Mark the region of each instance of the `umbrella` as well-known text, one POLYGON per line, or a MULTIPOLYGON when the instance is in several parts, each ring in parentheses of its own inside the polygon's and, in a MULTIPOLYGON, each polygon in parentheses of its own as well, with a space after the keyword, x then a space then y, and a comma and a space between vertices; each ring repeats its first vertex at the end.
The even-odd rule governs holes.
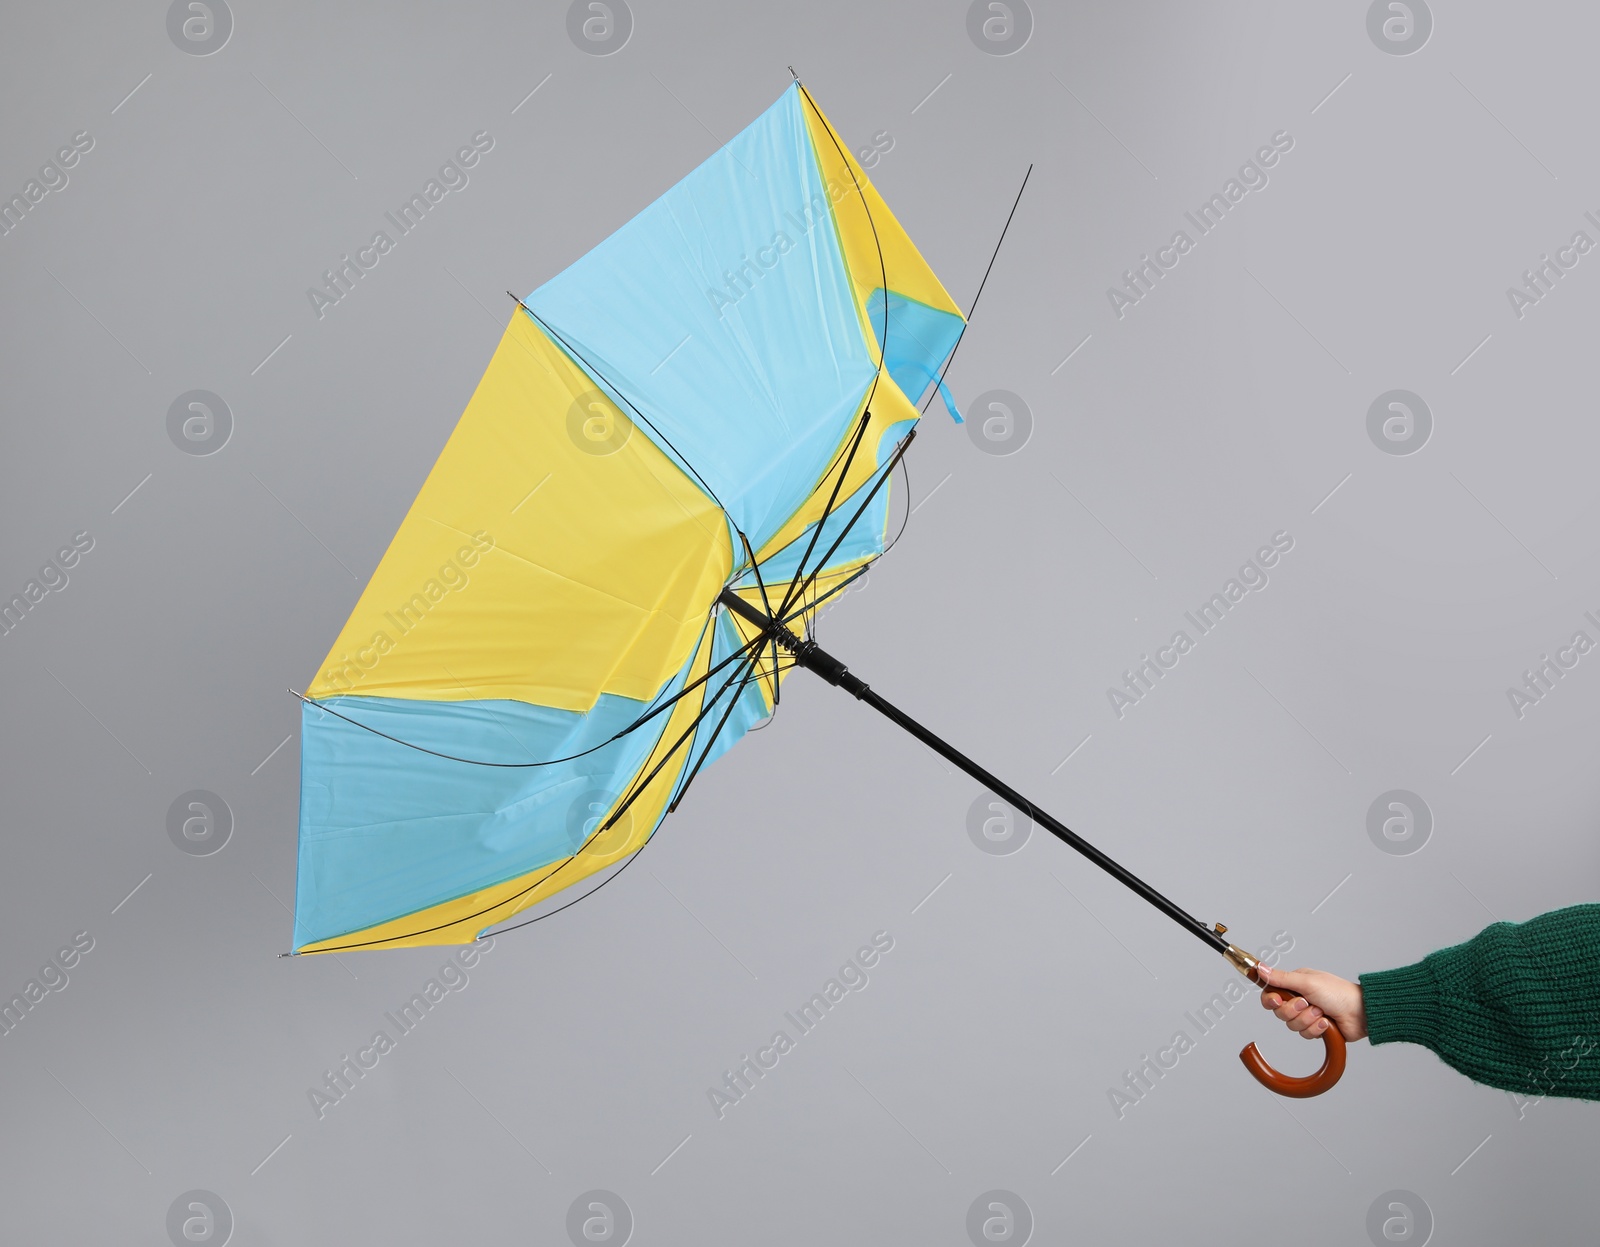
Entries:
MULTIPOLYGON (((798 79, 773 106, 657 200, 517 304, 476 391, 302 700, 301 790, 294 954, 469 942, 610 866, 615 879, 707 766, 778 707, 786 672, 803 667, 882 713, 1160 908, 1258 982, 1257 960, 1199 922, 869 688, 809 636, 816 613, 887 549, 890 480, 915 435, 918 397, 938 397, 960 419, 942 378, 967 321, 798 79)), ((1316 1094, 1339 1077, 1343 1042, 1329 1029, 1325 1068, 1311 1079, 1285 1079, 1247 1048, 1246 1062, 1261 1081, 1286 1094, 1316 1094)))

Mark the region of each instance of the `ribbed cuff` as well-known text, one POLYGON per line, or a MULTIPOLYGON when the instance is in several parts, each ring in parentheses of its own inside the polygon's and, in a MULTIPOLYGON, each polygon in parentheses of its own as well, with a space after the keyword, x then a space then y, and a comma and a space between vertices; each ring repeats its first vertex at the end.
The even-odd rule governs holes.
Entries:
POLYGON ((1432 1047, 1441 1018, 1442 1004, 1434 977, 1425 960, 1413 965, 1380 972, 1360 975, 1369 1039, 1373 1045, 1392 1042, 1407 1042, 1432 1047))

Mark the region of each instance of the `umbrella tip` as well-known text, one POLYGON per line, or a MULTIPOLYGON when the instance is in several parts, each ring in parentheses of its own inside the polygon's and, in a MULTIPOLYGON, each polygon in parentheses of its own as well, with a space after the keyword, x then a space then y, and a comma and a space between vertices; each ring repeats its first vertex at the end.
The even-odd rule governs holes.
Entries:
POLYGON ((787 66, 796 84, 800 81, 797 73, 792 65, 787 66))

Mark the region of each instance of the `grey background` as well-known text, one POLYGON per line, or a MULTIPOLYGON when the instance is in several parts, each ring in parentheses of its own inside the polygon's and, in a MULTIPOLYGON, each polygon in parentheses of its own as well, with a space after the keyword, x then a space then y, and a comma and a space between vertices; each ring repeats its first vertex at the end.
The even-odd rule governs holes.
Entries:
POLYGON ((1280 1102, 1247 1079, 1234 1054, 1252 1038, 1283 1068, 1308 1069, 1315 1053, 1247 1001, 1119 1119, 1106 1094, 1230 977, 1225 965, 1041 832, 1009 855, 980 853, 966 832, 975 786, 819 681, 794 678, 777 721, 710 770, 637 867, 589 903, 496 942, 471 979, 319 1121, 305 1093, 444 963, 442 948, 284 961, 294 875, 298 708, 283 689, 308 681, 471 393, 519 291, 531 290, 631 216, 778 96, 792 64, 852 144, 894 136, 872 177, 959 303, 970 301, 1026 165, 1035 173, 950 378, 959 397, 1002 388, 1026 399, 1035 428, 1020 452, 991 457, 935 409, 916 445, 907 536, 819 633, 854 669, 1193 910, 1253 947, 1290 932, 1288 961, 1356 975, 1595 894, 1600 655, 1588 658, 1519 721, 1504 691, 1600 608, 1592 364, 1600 254, 1519 320, 1504 291, 1600 210, 1592 65, 1600 15, 1583 4, 1437 4, 1427 46, 1392 57, 1368 39, 1365 4, 1035 4, 1032 41, 1006 58, 974 47, 962 3, 636 4, 631 42, 601 59, 568 40, 565 5, 243 4, 220 52, 187 56, 168 38, 163 5, 10 6, 0 60, 0 193, 13 194, 79 129, 96 145, 0 245, 5 399, 0 591, 15 594, 76 530, 95 547, 0 646, 6 717, 0 992, 9 997, 79 930, 95 948, 0 1045, 6 1241, 162 1243, 172 1199, 197 1188, 228 1202, 237 1244, 560 1243, 573 1197, 600 1188, 628 1202, 637 1243, 963 1243, 973 1197, 1000 1188, 1028 1202, 1038 1241, 1363 1242, 1371 1201, 1396 1188, 1427 1201, 1439 1244, 1587 1243, 1600 1200, 1589 1177, 1600 1118, 1571 1100, 1524 1105, 1462 1079, 1421 1048, 1354 1046, 1345 1083, 1319 1101, 1280 1102), (479 129, 496 139, 471 178, 319 321, 304 292, 479 129), (871 978, 720 1121, 705 1094, 879 928, 896 941, 871 978), (1119 721, 1105 693, 1279 529, 1296 541, 1271 578, 1119 721), (1104 293, 1280 129, 1294 150, 1122 320, 1104 293), (219 393, 235 420, 221 452, 193 458, 167 440, 167 407, 193 388, 219 393), (1368 404, 1391 388, 1422 395, 1435 425, 1420 453, 1384 455, 1366 435, 1368 404), (221 852, 190 857, 167 836, 168 805, 191 788, 222 795, 236 822, 221 852), (1367 807, 1391 788, 1419 793, 1435 821, 1422 852, 1387 855, 1367 836, 1367 807))

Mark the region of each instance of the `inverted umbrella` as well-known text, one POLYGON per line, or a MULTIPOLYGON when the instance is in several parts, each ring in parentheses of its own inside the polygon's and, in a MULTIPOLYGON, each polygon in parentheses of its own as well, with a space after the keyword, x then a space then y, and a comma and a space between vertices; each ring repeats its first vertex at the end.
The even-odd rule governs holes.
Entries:
MULTIPOLYGON (((1257 959, 1208 928, 868 687, 809 637, 816 611, 885 552, 890 478, 916 433, 916 396, 940 394, 959 421, 942 376, 966 325, 962 314, 800 83, 666 194, 518 304, 475 393, 302 701, 302 772, 293 950, 297 954, 465 942, 639 851, 706 765, 777 707, 786 671, 804 667, 880 712, 1127 885, 1260 983, 1257 959)), ((1285 1095, 1317 1095, 1343 1072, 1343 1039, 1330 1027, 1323 1070, 1307 1080, 1278 1075, 1250 1046, 1241 1055, 1257 1079, 1285 1095)))

